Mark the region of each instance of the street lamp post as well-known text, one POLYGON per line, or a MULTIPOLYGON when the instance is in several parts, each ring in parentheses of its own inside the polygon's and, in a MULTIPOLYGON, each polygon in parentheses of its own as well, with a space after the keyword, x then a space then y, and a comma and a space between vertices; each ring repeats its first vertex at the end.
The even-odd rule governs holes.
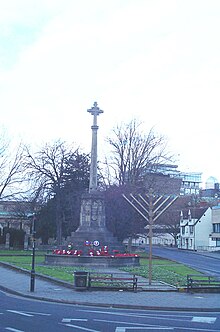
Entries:
POLYGON ((30 292, 34 292, 35 288, 35 225, 36 217, 34 213, 32 223, 32 265, 31 272, 30 277, 31 275, 30 284, 30 292))

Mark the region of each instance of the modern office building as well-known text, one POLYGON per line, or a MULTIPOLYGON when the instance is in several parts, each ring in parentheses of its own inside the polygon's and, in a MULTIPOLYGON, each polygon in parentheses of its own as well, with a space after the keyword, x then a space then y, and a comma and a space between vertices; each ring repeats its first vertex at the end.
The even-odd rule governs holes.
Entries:
POLYGON ((182 172, 178 170, 178 166, 177 165, 169 164, 157 164, 159 165, 155 165, 149 169, 149 173, 159 174, 167 177, 168 175, 170 179, 180 179, 181 181, 180 190, 179 194, 182 195, 199 195, 201 189, 202 177, 202 173, 200 172, 182 172))
POLYGON ((198 172, 180 172, 179 175, 182 181, 180 192, 180 195, 194 195, 198 196, 200 193, 202 180, 201 179, 202 173, 198 172))

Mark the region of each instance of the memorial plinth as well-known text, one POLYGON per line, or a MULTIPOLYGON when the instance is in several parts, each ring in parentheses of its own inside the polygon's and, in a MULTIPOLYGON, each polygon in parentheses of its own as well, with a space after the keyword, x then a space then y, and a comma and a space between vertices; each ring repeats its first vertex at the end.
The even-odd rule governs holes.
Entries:
POLYGON ((86 256, 57 255, 51 254, 46 254, 45 257, 45 264, 56 266, 76 266, 97 267, 101 267, 106 268, 110 267, 131 266, 139 266, 139 256, 127 257, 120 257, 108 256, 104 257, 100 256, 92 256, 94 257, 86 256))
POLYGON ((97 249, 103 246, 108 246, 109 250, 115 250, 124 251, 124 247, 122 245, 112 233, 106 228, 105 219, 105 208, 104 199, 102 193, 98 192, 92 192, 82 196, 80 218, 80 224, 77 230, 71 233, 71 236, 67 238, 68 242, 73 243, 73 247, 82 250, 86 253, 85 242, 87 241, 91 243, 97 249))

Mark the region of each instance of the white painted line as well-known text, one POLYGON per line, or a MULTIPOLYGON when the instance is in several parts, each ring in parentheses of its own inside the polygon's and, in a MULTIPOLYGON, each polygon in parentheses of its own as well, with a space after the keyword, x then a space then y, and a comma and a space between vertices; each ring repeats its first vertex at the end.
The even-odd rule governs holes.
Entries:
POLYGON ((94 330, 90 329, 75 325, 69 324, 63 324, 68 327, 72 327, 76 329, 87 331, 92 332, 102 332, 98 330, 94 330))
POLYGON ((34 316, 31 314, 29 314, 24 312, 12 310, 6 310, 9 312, 21 315, 23 316, 32 317, 34 316))
POLYGON ((12 328, 8 327, 7 327, 4 329, 14 332, 24 332, 24 331, 12 328))
POLYGON ((35 315, 47 316, 51 316, 51 314, 38 312, 21 311, 10 310, 6 310, 9 312, 13 313, 18 314, 29 317, 33 317, 35 315))
POLYGON ((196 316, 192 318, 192 322, 202 323, 213 324, 215 323, 216 319, 216 317, 202 317, 196 316))
POLYGON ((135 323, 131 322, 123 321, 105 320, 97 319, 93 319, 93 321, 101 322, 106 323, 121 324, 126 324, 126 325, 128 324, 134 326, 134 325, 144 327, 148 327, 152 325, 148 324, 135 323))
MULTIPOLYGON (((167 321, 165 320, 176 322, 182 322, 182 321, 206 323, 212 324, 216 321, 216 317, 194 317, 191 315, 182 315, 178 314, 174 316, 174 315, 167 314, 167 315, 162 314, 154 315, 156 314, 145 313, 137 314, 131 313, 127 314, 123 312, 122 313, 116 312, 99 311, 91 310, 87 310, 91 313, 95 313, 106 314, 114 316, 122 316, 127 317, 125 316, 134 317, 139 318, 137 317, 144 318, 142 317, 151 318, 156 318, 160 320, 167 321)), ((109 320, 105 320, 105 322, 114 322, 109 320)), ((101 321, 103 320, 93 319, 97 321, 101 321)), ((80 311, 88 311, 86 310, 77 310, 80 311)), ((135 326, 135 323, 128 323, 130 324, 134 324, 135 326)))
POLYGON ((51 316, 51 314, 47 313, 35 312, 23 311, 23 313, 25 313, 35 315, 47 316, 51 316))
MULTIPOLYGON (((136 329, 156 329, 165 330, 169 329, 173 330, 174 328, 159 325, 145 324, 141 323, 137 323, 121 321, 113 321, 107 320, 93 319, 93 321, 108 323, 121 324, 128 324, 133 326, 131 327, 126 327, 128 329, 128 328, 131 329, 135 328, 136 329)), ((121 327, 121 328, 125 328, 125 327, 121 327)), ((123 329, 122 331, 124 331, 123 329)))
POLYGON ((162 320, 177 321, 182 321, 187 319, 191 320, 193 316, 191 315, 173 315, 168 314, 166 315, 160 314, 144 313, 137 313, 139 314, 134 313, 116 312, 99 311, 91 310, 76 310, 79 311, 86 311, 91 313, 106 314, 114 316, 121 316, 125 317, 126 316, 130 317, 133 316, 136 318, 144 318, 142 317, 150 318, 154 318, 162 320))
POLYGON ((199 296, 195 296, 195 298, 199 299, 203 299, 205 297, 199 296))
POLYGON ((62 321, 64 323, 71 323, 71 321, 84 321, 85 322, 89 320, 87 319, 83 319, 75 318, 77 319, 69 318, 63 318, 62 321))
POLYGON ((173 328, 167 327, 161 327, 157 326, 159 327, 116 327, 115 332, 126 332, 126 330, 130 330, 128 329, 132 330, 136 329, 141 330, 141 329, 146 330, 151 330, 149 331, 156 330, 173 330, 173 328))
POLYGON ((77 311, 83 312, 96 313, 105 314, 120 315, 124 315, 123 311, 122 313, 114 312, 105 311, 95 310, 89 310, 85 309, 87 310, 81 309, 77 309, 77 311))

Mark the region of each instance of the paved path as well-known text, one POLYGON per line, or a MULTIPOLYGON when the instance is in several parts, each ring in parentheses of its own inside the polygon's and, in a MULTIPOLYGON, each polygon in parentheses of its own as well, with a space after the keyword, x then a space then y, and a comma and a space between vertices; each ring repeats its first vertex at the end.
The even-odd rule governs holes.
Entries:
POLYGON ((64 283, 57 284, 51 281, 37 278, 35 280, 35 291, 30 293, 30 275, 7 268, 0 264, 0 289, 8 292, 26 297, 43 300, 60 302, 64 303, 103 306, 146 309, 155 308, 167 310, 177 310, 220 311, 220 294, 215 293, 211 294, 203 293, 199 294, 195 294, 167 291, 160 291, 154 284, 153 287, 154 291, 141 291, 136 293, 131 291, 78 291, 73 288, 73 285, 64 283))

